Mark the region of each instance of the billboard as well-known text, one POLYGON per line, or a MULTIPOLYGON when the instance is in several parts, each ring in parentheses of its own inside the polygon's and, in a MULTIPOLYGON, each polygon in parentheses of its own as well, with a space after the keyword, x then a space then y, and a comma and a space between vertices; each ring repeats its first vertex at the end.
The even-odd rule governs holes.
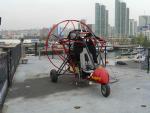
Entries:
POLYGON ((140 27, 140 31, 145 31, 150 30, 150 24, 146 24, 148 25, 142 26, 140 27))
POLYGON ((31 39, 31 43, 39 43, 39 39, 31 39))

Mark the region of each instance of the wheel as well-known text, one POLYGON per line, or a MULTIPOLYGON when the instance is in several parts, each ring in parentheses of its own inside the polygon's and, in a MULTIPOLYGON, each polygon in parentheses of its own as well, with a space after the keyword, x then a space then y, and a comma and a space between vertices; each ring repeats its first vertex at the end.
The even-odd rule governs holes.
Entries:
POLYGON ((104 97, 108 97, 110 94, 110 86, 107 84, 103 85, 101 85, 101 92, 104 97))
POLYGON ((56 83, 58 80, 58 75, 56 70, 54 69, 53 68, 50 72, 50 78, 52 82, 56 83))

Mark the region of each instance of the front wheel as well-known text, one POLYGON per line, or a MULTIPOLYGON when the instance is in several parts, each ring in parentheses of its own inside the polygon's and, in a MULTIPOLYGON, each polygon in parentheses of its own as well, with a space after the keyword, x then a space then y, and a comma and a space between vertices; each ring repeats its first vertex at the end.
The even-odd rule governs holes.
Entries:
POLYGON ((108 97, 110 94, 110 88, 109 84, 104 84, 106 85, 101 85, 101 92, 104 97, 108 97))
POLYGON ((56 83, 58 80, 58 75, 56 70, 54 69, 53 68, 50 72, 50 77, 52 82, 56 83))

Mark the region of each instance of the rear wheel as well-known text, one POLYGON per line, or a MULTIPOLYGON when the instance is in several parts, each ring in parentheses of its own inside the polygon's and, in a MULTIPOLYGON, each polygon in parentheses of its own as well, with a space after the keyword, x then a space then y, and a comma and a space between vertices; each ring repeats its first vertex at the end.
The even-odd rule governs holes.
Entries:
POLYGON ((53 68, 50 72, 50 78, 52 82, 56 83, 58 80, 58 75, 56 70, 54 69, 53 68))
POLYGON ((104 84, 106 85, 101 85, 101 92, 104 97, 108 97, 110 94, 110 88, 109 84, 104 84))

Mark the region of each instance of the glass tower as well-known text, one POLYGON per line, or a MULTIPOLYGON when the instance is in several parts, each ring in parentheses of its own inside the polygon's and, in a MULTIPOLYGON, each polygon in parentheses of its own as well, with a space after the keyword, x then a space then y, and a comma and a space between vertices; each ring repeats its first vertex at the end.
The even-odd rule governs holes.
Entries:
POLYGON ((127 37, 129 33, 129 8, 126 7, 126 3, 124 2, 120 2, 120 0, 115 0, 115 27, 116 37, 127 37))
POLYGON ((101 5, 98 3, 96 3, 95 6, 95 34, 98 36, 107 37, 108 35, 108 9, 107 11, 105 5, 101 5))

